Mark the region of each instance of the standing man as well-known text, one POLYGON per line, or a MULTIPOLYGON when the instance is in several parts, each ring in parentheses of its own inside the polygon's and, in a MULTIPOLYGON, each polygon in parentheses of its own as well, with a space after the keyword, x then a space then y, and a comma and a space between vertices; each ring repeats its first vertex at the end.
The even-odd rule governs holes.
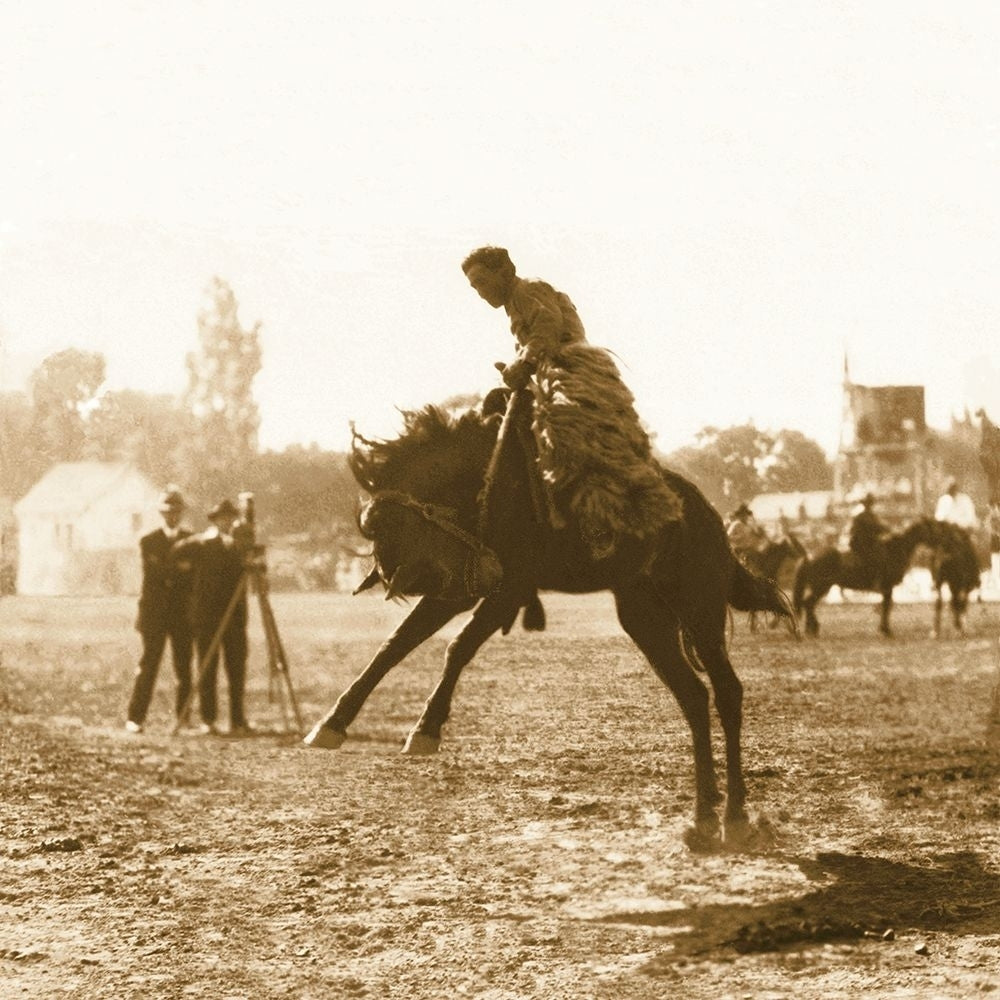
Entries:
POLYGON ((217 707, 217 679, 220 645, 228 684, 231 735, 245 735, 249 733, 243 705, 247 651, 247 605, 243 553, 234 541, 232 532, 239 515, 236 507, 227 498, 208 511, 209 529, 180 542, 173 551, 179 565, 191 572, 189 616, 199 657, 199 676, 198 691, 203 733, 216 733, 217 707), (208 654, 213 639, 224 624, 220 640, 210 658, 208 654))
POLYGON ((171 645, 173 665, 177 683, 175 705, 178 721, 190 698, 193 636, 187 619, 189 576, 171 561, 171 550, 175 543, 190 536, 192 531, 179 525, 186 505, 178 487, 170 484, 160 498, 159 509, 164 525, 141 537, 139 544, 142 567, 142 580, 136 625, 142 640, 142 651, 128 707, 126 729, 133 734, 143 730, 159 667, 168 638, 171 645))
POLYGON ((681 518, 681 501, 665 482, 662 471, 653 459, 651 444, 634 408, 634 400, 608 351, 588 343, 582 322, 570 298, 547 283, 519 277, 506 249, 487 245, 471 252, 460 265, 471 286, 491 307, 505 310, 518 349, 514 362, 499 366, 506 384, 514 389, 529 388, 532 394, 539 470, 549 496, 551 526, 557 530, 572 524, 592 560, 610 558, 625 537, 647 541, 655 538, 668 522, 681 518))

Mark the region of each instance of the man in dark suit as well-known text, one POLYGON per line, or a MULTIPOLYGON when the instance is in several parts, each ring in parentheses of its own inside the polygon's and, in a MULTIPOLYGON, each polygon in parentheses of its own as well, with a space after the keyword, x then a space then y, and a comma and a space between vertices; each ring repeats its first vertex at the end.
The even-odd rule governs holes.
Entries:
POLYGON ((857 558, 860 564, 861 578, 868 583, 871 589, 879 590, 881 586, 880 580, 884 558, 882 543, 883 537, 888 534, 889 528, 875 512, 876 497, 869 491, 861 500, 861 509, 854 517, 851 523, 849 537, 849 549, 857 558))
POLYGON ((134 734, 142 731, 152 697, 158 671, 168 638, 171 644, 173 665, 177 683, 175 704, 178 717, 189 701, 191 689, 192 634, 188 619, 188 576, 172 563, 170 555, 174 544, 192 534, 180 525, 185 505, 180 490, 171 484, 161 496, 159 509, 164 525, 141 537, 139 544, 142 563, 142 581, 136 625, 142 639, 142 651, 128 707, 126 729, 134 734))
POLYGON ((176 546, 173 554, 179 566, 191 572, 189 616, 199 656, 199 681, 198 690, 203 733, 216 732, 217 707, 216 700, 219 646, 222 650, 229 691, 230 735, 246 735, 249 731, 243 706, 247 652, 247 605, 244 573, 244 552, 234 541, 232 532, 238 518, 237 508, 227 499, 214 506, 207 515, 211 525, 205 532, 189 537, 176 546), (208 657, 212 641, 223 624, 220 642, 208 657), (228 610, 230 618, 223 623, 228 610))

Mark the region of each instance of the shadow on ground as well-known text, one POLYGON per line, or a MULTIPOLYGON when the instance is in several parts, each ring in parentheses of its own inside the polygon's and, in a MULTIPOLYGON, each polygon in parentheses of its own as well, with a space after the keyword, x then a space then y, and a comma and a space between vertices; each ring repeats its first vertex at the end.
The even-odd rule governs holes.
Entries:
POLYGON ((939 854, 928 864, 909 864, 858 854, 822 853, 811 859, 786 858, 812 881, 825 884, 798 897, 761 904, 719 904, 651 912, 610 914, 600 919, 607 922, 682 929, 672 940, 673 950, 653 960, 653 964, 667 964, 679 958, 728 949, 741 953, 773 951, 806 943, 892 936, 894 929, 947 930, 953 933, 995 933, 1000 917, 1000 874, 986 868, 974 852, 939 854))

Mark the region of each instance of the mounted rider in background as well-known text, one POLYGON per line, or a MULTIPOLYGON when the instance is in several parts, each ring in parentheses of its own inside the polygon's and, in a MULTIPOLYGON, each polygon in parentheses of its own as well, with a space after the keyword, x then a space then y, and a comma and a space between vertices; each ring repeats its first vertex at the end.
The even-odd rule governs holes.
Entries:
POLYGON ((884 537, 889 533, 890 529, 877 515, 874 510, 876 498, 870 491, 861 499, 861 509, 854 517, 851 523, 849 538, 849 549, 857 557, 863 577, 866 581, 870 581, 872 589, 879 590, 878 582, 881 575, 883 558, 881 544, 884 537))
POLYGON ((747 503, 743 502, 730 514, 727 520, 726 533, 732 547, 737 553, 761 552, 766 548, 770 541, 765 530, 756 520, 751 509, 747 503))

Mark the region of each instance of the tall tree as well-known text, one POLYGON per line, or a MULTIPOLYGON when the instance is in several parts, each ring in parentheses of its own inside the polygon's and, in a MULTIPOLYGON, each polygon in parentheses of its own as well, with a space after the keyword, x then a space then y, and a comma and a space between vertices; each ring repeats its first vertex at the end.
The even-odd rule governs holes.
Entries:
POLYGON ((30 392, 33 411, 31 435, 32 445, 46 466, 54 462, 78 460, 81 456, 86 435, 85 417, 95 404, 98 391, 105 380, 105 358, 99 353, 69 348, 46 357, 30 377, 30 392))
POLYGON ((198 317, 199 347, 187 356, 188 385, 183 397, 183 407, 191 418, 191 436, 186 446, 185 467, 187 485, 199 503, 207 503, 241 489, 250 475, 257 452, 259 413, 253 394, 253 381, 261 369, 260 322, 248 330, 241 325, 238 315, 238 302, 230 286, 220 278, 214 276, 206 291, 206 302, 198 317))
POLYGON ((821 446, 800 431, 784 429, 776 434, 768 457, 763 464, 762 484, 765 492, 793 492, 831 489, 833 484, 833 469, 821 446))
POLYGON ((832 482, 832 471, 820 446, 798 431, 784 430, 774 433, 759 430, 751 423, 722 429, 707 426, 696 437, 696 444, 678 450, 666 457, 666 464, 685 475, 698 485, 717 509, 726 514, 742 501, 748 501, 761 492, 786 492, 829 488, 832 482))
POLYGON ((722 512, 726 512, 740 502, 751 498, 761 491, 763 462, 773 446, 773 438, 750 423, 728 428, 706 427, 696 435, 696 445, 680 449, 667 457, 667 464, 688 477, 699 486, 713 505, 722 512))
POLYGON ((106 391, 89 415, 86 424, 85 456, 104 461, 126 461, 136 465, 156 484, 162 485, 180 478, 179 464, 183 458, 183 447, 190 438, 193 419, 176 398, 169 395, 152 395, 134 390, 106 391))
POLYGON ((19 392, 0 393, 0 495, 16 499, 24 495, 46 468, 47 463, 34 445, 32 437, 33 413, 31 404, 26 394, 19 392))

